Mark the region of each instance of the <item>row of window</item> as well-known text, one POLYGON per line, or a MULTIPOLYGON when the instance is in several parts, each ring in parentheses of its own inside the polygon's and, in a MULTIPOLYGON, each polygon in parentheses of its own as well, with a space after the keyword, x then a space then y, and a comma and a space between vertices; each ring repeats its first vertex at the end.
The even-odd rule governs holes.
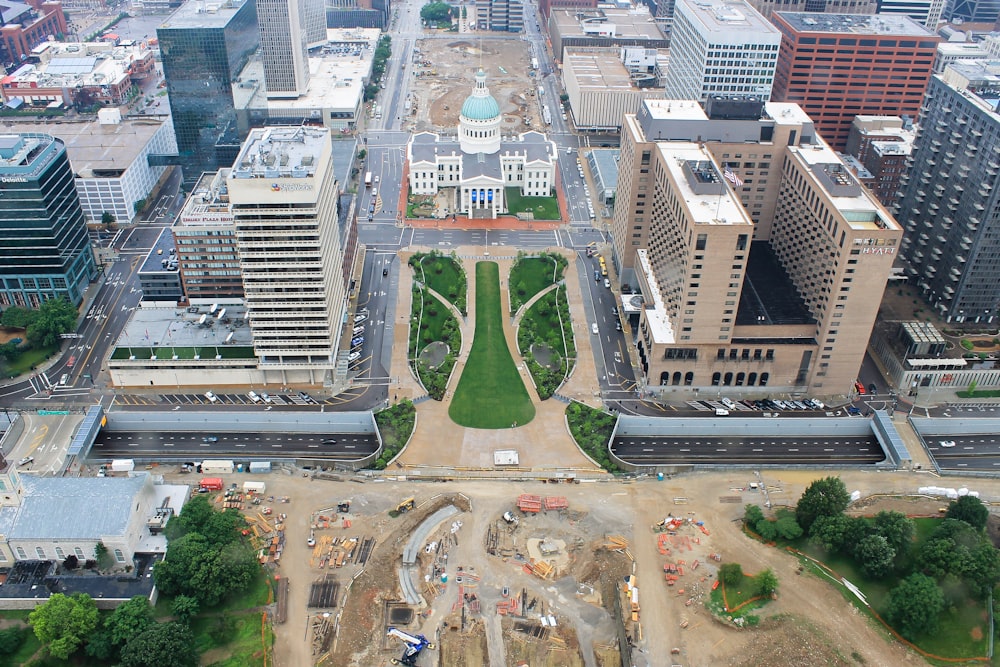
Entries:
MULTIPOLYGON (((769 380, 769 373, 765 372, 759 374, 755 372, 746 373, 742 372, 735 373, 731 372, 722 373, 716 372, 712 374, 711 386, 766 386, 769 380)), ((689 386, 694 385, 694 373, 689 371, 683 373, 679 371, 663 371, 660 376, 660 385, 689 386)))
MULTIPOLYGON (((42 560, 48 559, 45 549, 40 546, 36 546, 35 553, 37 559, 42 560)), ((82 548, 78 546, 74 547, 73 554, 80 560, 85 560, 88 558, 82 548)), ((124 554, 121 549, 115 548, 113 553, 115 558, 118 563, 124 563, 125 559, 124 554)), ((55 550, 55 555, 57 560, 65 560, 66 554, 62 547, 56 545, 55 550)), ((15 550, 19 559, 24 560, 28 559, 27 555, 23 547, 17 546, 15 550)), ((6 562, 7 558, 3 550, 0 550, 0 562, 6 562)))

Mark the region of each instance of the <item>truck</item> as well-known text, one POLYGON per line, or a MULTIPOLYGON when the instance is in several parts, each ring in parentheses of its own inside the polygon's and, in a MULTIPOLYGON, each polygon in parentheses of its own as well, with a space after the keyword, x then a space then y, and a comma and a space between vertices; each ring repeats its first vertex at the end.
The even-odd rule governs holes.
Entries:
POLYGON ((200 480, 199 487, 203 489, 221 491, 223 488, 223 481, 221 478, 211 477, 207 477, 200 480))
POLYGON ((531 66, 533 70, 535 70, 539 69, 539 63, 538 58, 532 58, 531 62, 531 66))
POLYGON ((134 460, 130 459, 116 459, 111 462, 110 469, 114 472, 130 472, 134 470, 135 466, 134 460))
POLYGON ((365 174, 365 186, 366 188, 370 188, 372 184, 372 172, 368 170, 365 174))
POLYGON ((254 481, 245 481, 243 484, 243 489, 244 493, 252 493, 260 495, 265 493, 266 489, 266 485, 264 482, 254 481))

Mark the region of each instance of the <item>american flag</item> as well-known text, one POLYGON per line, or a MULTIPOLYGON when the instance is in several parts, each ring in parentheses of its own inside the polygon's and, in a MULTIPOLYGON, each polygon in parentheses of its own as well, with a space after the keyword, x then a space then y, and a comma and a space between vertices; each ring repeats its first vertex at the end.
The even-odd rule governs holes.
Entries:
POLYGON ((730 168, 726 163, 724 171, 724 178, 730 182, 735 187, 741 187, 743 184, 743 180, 738 177, 730 168))

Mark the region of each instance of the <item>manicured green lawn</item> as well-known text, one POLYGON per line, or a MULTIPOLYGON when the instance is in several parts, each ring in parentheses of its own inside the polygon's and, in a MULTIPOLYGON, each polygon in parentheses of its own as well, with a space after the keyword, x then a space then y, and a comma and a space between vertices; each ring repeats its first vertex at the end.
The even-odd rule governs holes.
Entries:
POLYGON ((116 348, 110 358, 117 360, 123 360, 133 356, 137 359, 150 359, 154 353, 158 360, 170 360, 175 354, 179 359, 188 360, 193 360, 196 354, 202 359, 214 359, 218 355, 225 359, 251 359, 255 357, 252 346, 226 346, 194 347, 131 347, 125 346, 116 348))
POLYGON ((476 266, 476 328, 470 355, 454 394, 449 413, 453 421, 462 426, 489 429, 508 428, 514 423, 524 425, 533 419, 535 410, 507 346, 502 326, 499 283, 499 266, 494 262, 479 262, 476 266))
POLYGON ((563 274, 563 268, 555 257, 548 256, 542 257, 527 257, 519 258, 512 267, 509 278, 511 311, 513 313, 536 294, 561 279, 563 274))
POLYGON ((521 195, 519 188, 505 188, 505 194, 508 211, 512 215, 524 212, 533 212, 535 220, 556 220, 560 218, 558 202, 557 197, 525 197, 521 195))
POLYGON ((415 268, 416 279, 443 296, 464 314, 466 313, 466 301, 467 287, 465 274, 458 261, 451 257, 433 253, 427 254, 415 255, 410 262, 415 268))
POLYGON ((565 286, 561 286, 541 297, 526 311, 520 322, 518 330, 518 347, 532 375, 540 399, 545 400, 552 396, 568 373, 570 363, 575 360, 575 346, 572 330, 572 322, 566 297, 565 286), (531 345, 543 344, 549 347, 553 355, 549 367, 543 367, 535 358, 531 345))
POLYGON ((34 348, 27 350, 15 360, 4 365, 4 371, 7 376, 15 376, 30 371, 33 367, 41 363, 58 351, 59 345, 48 347, 34 348))

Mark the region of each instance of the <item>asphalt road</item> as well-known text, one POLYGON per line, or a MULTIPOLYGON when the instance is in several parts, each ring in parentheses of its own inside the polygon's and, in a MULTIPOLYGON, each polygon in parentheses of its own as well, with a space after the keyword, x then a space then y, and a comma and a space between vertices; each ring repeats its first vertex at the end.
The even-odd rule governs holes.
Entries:
POLYGON ((931 434, 924 433, 922 436, 927 444, 927 448, 941 469, 956 470, 974 470, 996 472, 1000 469, 1000 436, 984 434, 967 435, 931 434), (942 442, 955 443, 953 447, 941 446, 942 442))
POLYGON ((813 463, 840 464, 869 464, 881 461, 885 458, 881 447, 873 436, 847 437, 713 437, 695 436, 683 438, 659 438, 645 436, 615 438, 611 450, 622 459, 634 464, 653 465, 709 463, 718 465, 751 463, 757 465, 773 464, 778 465, 813 463))
POLYGON ((193 460, 227 458, 263 457, 280 458, 318 458, 334 460, 354 460, 374 453, 379 445, 373 435, 345 434, 214 433, 209 436, 217 439, 213 442, 207 442, 203 433, 181 433, 102 431, 97 437, 88 458, 95 460, 123 458, 189 459, 193 460))

